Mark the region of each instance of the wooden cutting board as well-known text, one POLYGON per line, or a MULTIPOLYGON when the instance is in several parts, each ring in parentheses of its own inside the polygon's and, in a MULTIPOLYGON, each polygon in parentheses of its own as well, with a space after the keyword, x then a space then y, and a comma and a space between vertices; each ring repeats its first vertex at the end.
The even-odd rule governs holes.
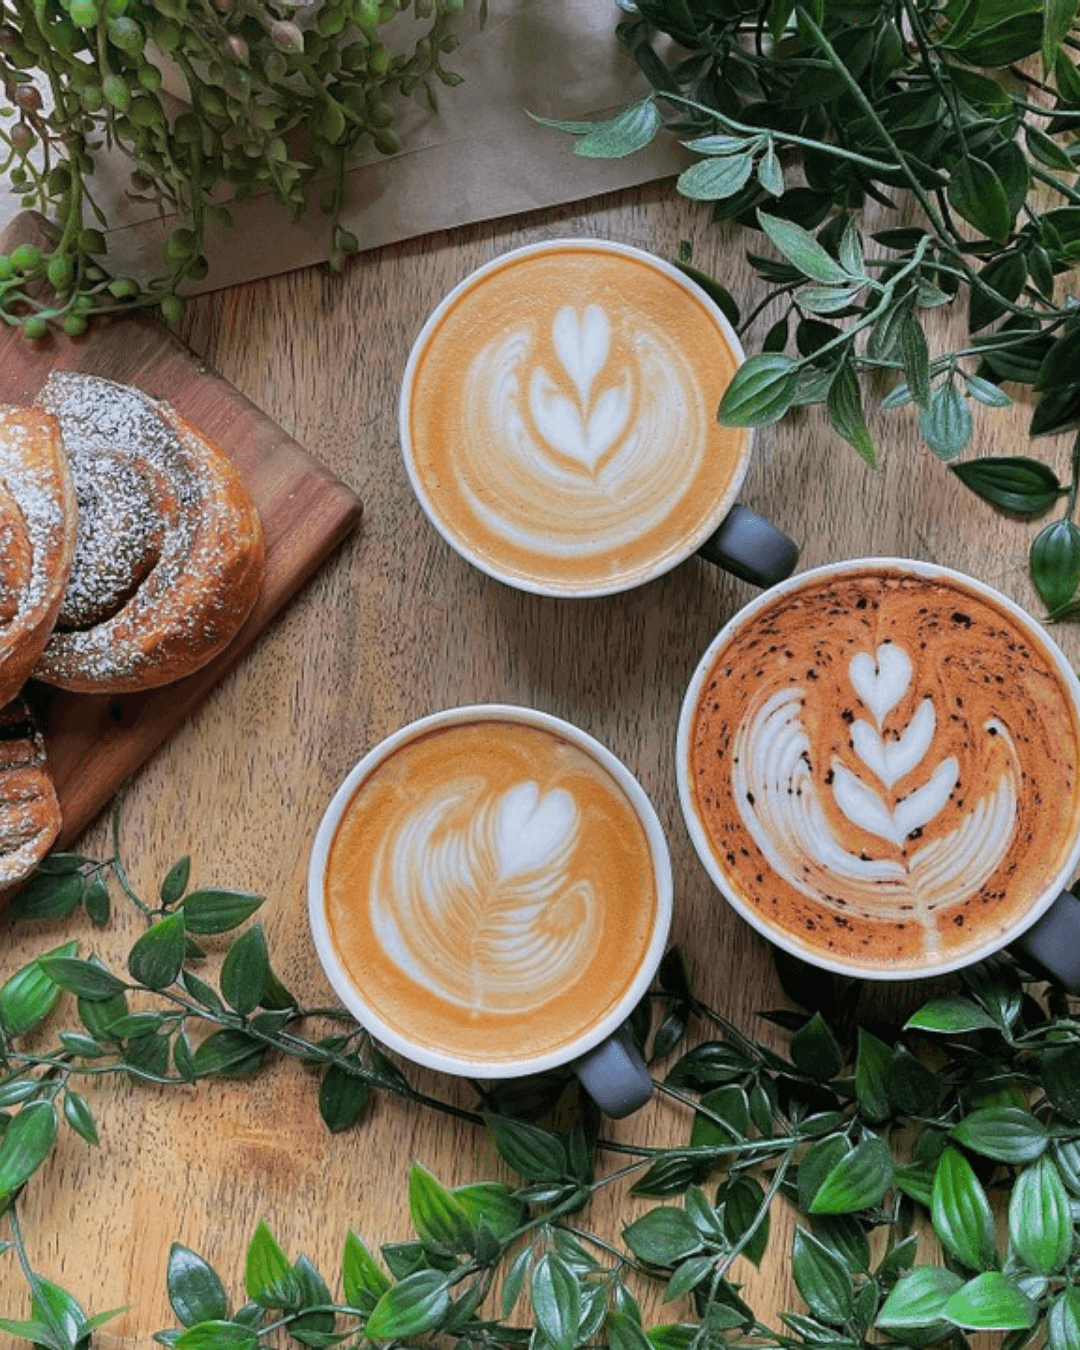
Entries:
MULTIPOLYGON (((215 660, 183 681, 144 693, 119 696, 85 695, 34 687, 34 701, 44 717, 46 743, 65 821, 58 847, 69 847, 121 787, 181 724, 358 522, 362 511, 358 496, 235 389, 205 366, 180 340, 147 314, 95 321, 86 335, 73 341, 56 332, 41 341, 27 341, 16 329, 0 328, 0 403, 29 404, 54 368, 95 374, 132 385, 165 400, 227 452, 243 476, 262 517, 267 547, 266 577, 259 600, 233 643, 215 660)), ((0 253, 45 238, 42 218, 24 212, 0 236, 0 253)))

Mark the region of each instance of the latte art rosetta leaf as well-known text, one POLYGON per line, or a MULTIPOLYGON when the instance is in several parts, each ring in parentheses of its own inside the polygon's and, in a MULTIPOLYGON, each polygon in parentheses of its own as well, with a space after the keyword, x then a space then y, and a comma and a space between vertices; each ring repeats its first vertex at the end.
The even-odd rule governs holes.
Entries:
POLYGON ((599 918, 591 884, 573 874, 572 863, 580 832, 580 811, 571 793, 560 788, 543 793, 535 782, 522 782, 501 793, 487 794, 464 782, 421 801, 381 850, 369 900, 373 925, 387 957, 421 986, 452 1003, 478 1013, 521 1013, 536 1008, 572 983, 596 940, 599 918))
POLYGON ((1005 753, 1005 765, 989 792, 965 811, 959 825, 933 831, 963 775, 963 765, 949 753, 935 763, 933 753, 938 722, 932 697, 923 697, 905 726, 884 727, 907 693, 914 670, 910 659, 901 647, 886 642, 873 654, 858 652, 849 663, 849 681, 877 725, 862 718, 851 719, 849 745, 856 759, 831 755, 826 789, 815 774, 810 740, 802 721, 803 707, 814 691, 788 686, 751 709, 736 730, 732 772, 734 796, 744 824, 773 869, 792 887, 838 914, 857 913, 920 923, 927 952, 937 947, 934 911, 974 894, 987 882, 1007 853, 1016 825, 1019 760, 1006 728, 997 718, 986 722, 982 731, 1005 753), (831 816, 823 792, 830 793, 839 816, 831 816), (882 843, 875 851, 864 840, 873 835, 882 843), (896 787, 913 774, 915 781, 896 787))

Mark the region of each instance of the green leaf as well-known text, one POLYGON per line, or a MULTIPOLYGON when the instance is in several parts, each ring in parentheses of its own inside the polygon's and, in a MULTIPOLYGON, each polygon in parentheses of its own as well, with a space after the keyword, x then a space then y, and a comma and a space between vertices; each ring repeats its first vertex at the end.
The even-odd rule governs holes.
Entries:
MULTIPOLYGON (((48 974, 41 964, 40 959, 35 959, 11 975, 0 990, 0 1026, 8 1037, 13 1038, 24 1034, 40 1023, 56 1006, 61 996, 61 988, 48 974)), ((53 949, 44 956, 61 957, 73 957, 78 948, 78 941, 71 941, 53 949)))
POLYGON ((937 998, 925 1004, 912 1015, 905 1024, 905 1029, 911 1029, 948 1034, 957 1034, 984 1029, 996 1029, 997 1023, 981 1007, 972 1000, 956 995, 937 998))
MULTIPOLYGON (((757 1223, 752 1236, 742 1248, 742 1255, 756 1266, 760 1265, 768 1243, 770 1217, 767 1209, 758 1223, 765 1195, 764 1189, 755 1178, 743 1175, 730 1180, 718 1194, 717 1203, 723 1205, 723 1231, 732 1245, 739 1243, 753 1224, 757 1223)), ((713 1258, 708 1258, 706 1269, 711 1268, 713 1258)))
POLYGON ((1069 1197, 1056 1166, 1050 1157, 1044 1156, 1020 1172, 1014 1183, 1009 1205, 1009 1234, 1014 1251, 1027 1268, 1036 1274, 1049 1277, 1063 1270, 1071 1253, 1073 1242, 1073 1219, 1069 1197))
POLYGON ((943 1311, 948 1299, 965 1283, 959 1275, 949 1270, 937 1267, 920 1266, 901 1276, 887 1298, 876 1318, 874 1325, 886 1331, 894 1332, 930 1326, 942 1319, 943 1311))
POLYGON ((159 896, 162 906, 170 907, 178 902, 187 888, 190 876, 191 860, 189 855, 185 855, 173 864, 162 881, 159 892, 159 896))
POLYGON ((852 361, 846 360, 839 365, 829 385, 826 400, 826 407, 832 427, 852 445, 871 468, 876 467, 877 462, 875 450, 865 419, 859 382, 852 361))
POLYGON ((909 311, 901 325, 900 334, 901 359, 907 383, 912 397, 921 410, 929 407, 931 394, 930 357, 926 339, 921 324, 909 311))
POLYGON ((270 978, 270 967, 264 931, 261 924, 255 924, 232 944, 223 962, 220 979, 221 991, 229 1005, 243 1016, 250 1014, 261 1002, 270 978))
POLYGON ((1043 27, 1041 48, 1043 69, 1048 77, 1054 70, 1064 41, 1068 35, 1076 16, 1077 5, 1075 0, 1042 0, 1043 27))
POLYGON ((354 1231, 347 1232, 342 1259, 342 1286, 348 1303, 368 1314, 391 1286, 389 1278, 378 1265, 367 1247, 354 1231))
POLYGON ((1070 1121, 1080 1122, 1080 1044, 1074 1043, 1065 1046, 1052 1048, 1043 1053, 1039 1062, 1039 1077, 1048 1098, 1055 1108, 1070 1121))
POLYGON ((942 1083, 938 1076, 921 1060, 912 1055, 903 1045, 899 1045, 895 1050, 886 1072, 886 1090, 895 1112, 904 1115, 917 1115, 930 1111, 936 1104, 942 1092, 942 1083))
POLYGON ((291 1265, 265 1222, 261 1219, 248 1246, 245 1265, 245 1290, 249 1299, 263 1307, 283 1308, 293 1306, 298 1296, 298 1285, 291 1265))
POLYGON ((868 1208, 879 1203, 892 1184, 894 1169, 891 1151, 883 1140, 869 1136, 831 1170, 815 1194, 810 1210, 811 1214, 845 1214, 868 1208))
POLYGON ((458 1199, 429 1172, 418 1163, 413 1163, 408 1174, 408 1200, 413 1227, 422 1241, 457 1252, 466 1251, 475 1237, 475 1231, 466 1211, 458 1199))
POLYGON ((931 1213, 934 1229, 946 1250, 964 1265, 976 1270, 988 1270, 996 1262, 994 1220, 986 1195, 971 1166, 958 1150, 947 1147, 938 1162, 933 1181, 931 1213))
POLYGON ((970 155, 960 158, 949 180, 947 191, 948 200, 957 214, 987 237, 1003 243, 1008 239, 1012 222, 1008 198, 1004 185, 995 170, 986 161, 970 155))
POLYGON ((493 1115, 488 1117, 488 1124, 493 1134, 500 1155, 513 1169, 533 1182, 567 1180, 567 1162, 564 1146, 559 1136, 536 1126, 503 1116, 493 1115))
POLYGON ((1071 387, 1077 384, 1080 373, 1080 325, 1056 338, 1041 363, 1034 386, 1041 391, 1071 387))
POLYGON ((932 1189, 935 1167, 931 1162, 917 1161, 909 1164, 904 1164, 896 1168, 894 1179, 897 1188, 912 1199, 930 1209, 932 1202, 932 1189))
POLYGON ((53 1102, 33 1101, 22 1107, 8 1123, 0 1140, 0 1198, 7 1197, 27 1180, 45 1160, 52 1148, 57 1135, 57 1117, 53 1102))
POLYGON ((222 1076, 239 1077, 255 1071, 261 1064, 267 1052, 267 1046, 238 1029, 226 1028, 209 1036, 199 1044, 192 1057, 192 1064, 198 1077, 222 1076))
POLYGON ((686 1257, 700 1251, 702 1243, 701 1235, 690 1216, 685 1210, 666 1206, 657 1206, 623 1229, 623 1239, 638 1258, 651 1265, 666 1267, 671 1266, 686 1257))
POLYGON ((1075 174, 1077 167, 1066 153, 1051 137, 1034 126, 1029 124, 1024 127, 1027 146, 1031 156, 1049 169, 1075 174))
POLYGON ((526 1246, 516 1256, 506 1271, 504 1276, 501 1294, 501 1306, 504 1319, 509 1318, 518 1301, 533 1258, 532 1247, 526 1246))
POLYGON ((90 1003, 110 1000, 125 992, 125 984, 102 966, 93 962, 64 957, 45 956, 38 959, 47 975, 65 990, 90 1003))
POLYGON ((944 1317, 956 1325, 970 1330, 1023 1330, 1035 1325, 1038 1315, 1038 1307, 1019 1287, 999 1271, 986 1271, 966 1283, 949 1298, 943 1309, 944 1317))
POLYGON ((1048 1342, 1049 1350, 1080 1350, 1080 1287, 1072 1283, 1051 1303, 1047 1319, 1048 1342))
POLYGON ((814 280, 827 285, 842 285, 851 283, 852 277, 823 247, 809 232, 795 222, 771 215, 759 210, 757 216, 761 227, 780 253, 802 273, 814 280))
POLYGON ((500 1242, 507 1240, 526 1219, 526 1210, 511 1188, 503 1183, 489 1182, 478 1182, 454 1188, 452 1194, 465 1213, 472 1226, 478 1229, 482 1221, 500 1242))
POLYGON ((65 1090, 63 1100, 63 1110, 65 1119, 70 1127, 87 1142, 96 1146, 99 1141, 97 1130, 92 1114, 86 1102, 81 1096, 69 1086, 65 1090))
POLYGON ((1047 609, 1052 613, 1067 604, 1073 597, 1080 582, 1080 529, 1071 520, 1061 519, 1044 527, 1031 545, 1029 558, 1032 579, 1047 609))
POLYGON ((553 1350, 573 1350, 577 1342, 581 1313, 581 1290, 577 1278, 565 1261, 553 1252, 545 1252, 533 1268, 530 1287, 532 1305, 538 1328, 553 1350))
POLYGON ((809 1147, 799 1163, 797 1173, 797 1202, 800 1210, 809 1214, 816 1193, 825 1179, 841 1161, 854 1150, 845 1133, 835 1133, 819 1140, 809 1147))
POLYGON ((972 1111, 951 1130, 951 1137, 969 1150, 1002 1162, 1017 1164, 1031 1162, 1045 1151, 1048 1141, 1046 1129, 1037 1118, 1025 1110, 1012 1106, 995 1106, 972 1111))
POLYGON ((771 139, 758 164, 757 169, 757 179, 762 189, 774 197, 780 197, 784 194, 785 182, 783 169, 771 139))
POLYGON ((832 287, 809 285, 800 289, 797 294, 797 300, 803 309, 816 314, 837 314, 848 308, 855 300, 863 288, 861 283, 839 287, 832 287))
POLYGON ((67 916, 76 909, 83 897, 85 881, 81 873, 54 874, 39 869, 8 903, 5 914, 9 920, 37 920, 67 916))
POLYGON ((738 369, 723 395, 718 413, 719 421, 726 426, 764 426, 778 421, 790 407, 797 388, 799 363, 784 354, 764 352, 750 356, 738 369))
POLYGON ((965 397, 950 379, 933 394, 929 408, 920 413, 920 428, 926 442, 934 453, 943 460, 955 458, 967 447, 971 439, 973 427, 972 417, 965 397))
POLYGON ((1040 462, 1025 456, 985 457, 949 467, 966 486, 982 498, 1000 509, 1020 514, 1037 514, 1049 508, 1064 491, 1054 471, 1040 462))
POLYGON ((227 1298, 222 1282, 208 1262, 200 1255, 175 1241, 170 1248, 166 1276, 168 1297, 174 1313, 183 1326, 190 1327, 200 1322, 226 1320, 228 1316, 227 1298))
POLYGON ((127 964, 129 973, 136 982, 152 990, 162 990, 175 981, 182 968, 186 953, 186 938, 184 912, 180 910, 166 918, 158 921, 141 936, 130 951, 127 964))
POLYGON ((440 1270, 417 1270, 396 1284, 391 1285, 371 1311, 365 1327, 365 1335, 372 1341, 403 1341, 408 1336, 418 1336, 438 1325, 450 1309, 450 1275, 440 1270))
MULTIPOLYGON (((1027 264, 1023 254, 1015 249, 992 258, 979 272, 979 280, 1005 300, 1015 302, 1020 295, 1027 277, 1027 264)), ((1007 307, 992 296, 986 294, 979 284, 972 284, 969 295, 969 331, 975 333, 1007 312, 1007 307)))
POLYGON ((996 385, 976 375, 965 373, 964 377, 970 395, 986 406, 1001 408, 1012 406, 1013 399, 996 385))
POLYGON ((173 1344, 176 1350, 257 1350, 259 1338, 255 1331, 242 1323, 223 1320, 213 1320, 198 1323, 182 1333, 173 1344))
POLYGON ((720 1118, 722 1125, 699 1109, 692 1124, 690 1142, 691 1146, 717 1147, 745 1139, 749 1124, 749 1103, 745 1089, 737 1084, 727 1084, 710 1090, 701 1097, 699 1107, 720 1118))
POLYGON ((650 143, 660 128, 661 120, 652 96, 625 108, 609 120, 592 125, 590 130, 574 144, 575 155, 591 158, 621 158, 636 152, 650 143))
POLYGON ((353 1125, 371 1101, 372 1094, 370 1086, 364 1079, 350 1072, 342 1065, 332 1064, 324 1075, 319 1088, 319 1111, 323 1122, 332 1133, 342 1132, 353 1125))
POLYGON ((733 326, 737 327, 740 322, 740 311, 738 305, 728 290, 712 277, 687 262, 677 260, 674 265, 705 292, 733 326))
POLYGON ((610 1311, 605 1315, 604 1324, 607 1344, 610 1350, 651 1350, 651 1343, 642 1328, 641 1323, 628 1313, 610 1311))
POLYGON ((691 200, 704 201, 720 200, 735 195, 748 181, 753 169, 753 158, 749 153, 722 157, 707 158, 691 165, 680 174, 676 184, 678 192, 691 200))
POLYGON ((205 889, 191 892, 184 898, 182 906, 188 933, 207 935, 230 931, 239 926, 263 904, 265 897, 248 893, 217 889, 205 889))
POLYGON ((832 1326, 844 1326, 854 1312, 854 1288, 851 1276, 839 1258, 810 1233, 800 1227, 795 1230, 792 1246, 792 1274, 800 1294, 814 1316, 832 1326))
POLYGON ((886 1075, 893 1052, 890 1046, 860 1027, 858 1031, 855 1083, 856 1094, 861 1114, 873 1124, 888 1119, 892 1113, 892 1106, 886 1090, 886 1075))

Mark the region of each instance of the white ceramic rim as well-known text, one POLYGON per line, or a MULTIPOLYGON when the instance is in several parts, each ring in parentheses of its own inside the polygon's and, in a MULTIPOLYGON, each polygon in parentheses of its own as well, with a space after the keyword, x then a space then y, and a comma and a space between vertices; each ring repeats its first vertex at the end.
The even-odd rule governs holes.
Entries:
POLYGON ((745 352, 729 320, 704 290, 672 264, 645 251, 621 242, 580 236, 567 236, 532 243, 503 253, 468 274, 449 291, 430 314, 410 350, 401 387, 398 411, 399 442, 409 481, 420 504, 434 528, 458 554, 486 575, 524 592, 558 598, 593 598, 616 594, 644 585, 682 564, 715 532, 735 503, 749 467, 754 445, 754 428, 741 428, 745 438, 745 450, 727 491, 704 526, 686 541, 683 549, 658 561, 654 567, 629 580, 602 586, 580 587, 523 579, 492 564, 473 549, 469 541, 452 532, 442 519, 414 466, 408 412, 415 373, 422 352, 435 328, 462 292, 512 260, 548 252, 600 250, 640 260, 675 282, 713 317, 731 348, 738 368, 745 360, 745 352))
POLYGON ((635 776, 613 753, 585 731, 550 714, 516 704, 474 704, 442 710, 403 726, 368 751, 349 772, 331 799, 318 827, 311 852, 308 871, 308 907, 310 927, 322 966, 338 997, 363 1026, 381 1042, 417 1064, 452 1074, 489 1079, 519 1077, 565 1065, 597 1046, 621 1026, 648 989, 665 950, 672 917, 673 881, 666 836, 651 802, 635 776), (645 829, 651 853, 656 887, 656 915, 652 935, 636 977, 614 1008, 597 1024, 567 1046, 546 1054, 512 1062, 457 1058, 415 1043, 385 1022, 368 1004, 338 957, 330 937, 325 915, 323 881, 329 850, 340 819, 364 779, 400 745, 437 728, 483 720, 514 721, 553 732, 580 747, 603 767, 624 791, 645 829))
POLYGON ((782 596, 825 579, 857 571, 897 569, 923 577, 945 579, 984 598, 1006 611, 1052 661, 1072 701, 1080 724, 1080 680, 1058 646, 1033 617, 1011 599, 981 581, 946 566, 918 560, 884 556, 852 559, 808 569, 770 588, 735 614, 714 637, 692 675, 681 709, 676 744, 678 789, 683 816, 698 857, 717 889, 734 910, 773 945, 813 965, 832 972, 868 980, 893 981, 932 978, 969 966, 1009 945, 1049 909, 1080 866, 1080 828, 1065 861, 1043 895, 1008 930, 959 957, 903 967, 864 966, 850 960, 838 959, 795 939, 789 932, 772 926, 735 892, 724 876, 697 813, 689 781, 688 764, 690 729, 702 684, 720 649, 761 611, 782 596))

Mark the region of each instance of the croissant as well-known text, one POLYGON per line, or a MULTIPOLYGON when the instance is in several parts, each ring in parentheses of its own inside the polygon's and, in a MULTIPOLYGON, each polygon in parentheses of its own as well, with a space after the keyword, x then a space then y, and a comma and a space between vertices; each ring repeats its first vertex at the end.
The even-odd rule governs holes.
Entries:
POLYGON ((47 767, 43 739, 23 699, 15 699, 0 710, 0 894, 20 881, 35 867, 55 840, 61 828, 61 812, 52 778, 47 767))
POLYGON ((41 681, 79 692, 120 693, 156 687, 183 678, 211 660, 230 643, 256 601, 264 576, 265 548, 260 518, 241 478, 225 453, 168 406, 131 387, 86 374, 53 372, 38 397, 38 406, 58 418, 70 465, 78 507, 78 530, 69 580, 55 626, 32 673, 41 681))
POLYGON ((55 622, 70 571, 76 535, 75 495, 56 419, 43 410, 0 406, 0 707, 15 697, 37 662, 55 622))

